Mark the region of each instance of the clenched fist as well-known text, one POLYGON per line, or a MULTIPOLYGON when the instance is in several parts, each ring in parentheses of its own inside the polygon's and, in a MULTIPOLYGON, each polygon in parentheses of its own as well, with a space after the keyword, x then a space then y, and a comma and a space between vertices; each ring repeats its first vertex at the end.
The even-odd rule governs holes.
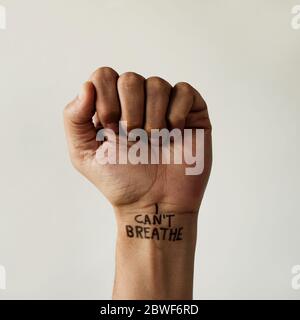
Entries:
MULTIPOLYGON (((205 101, 197 91, 189 84, 182 82, 177 84, 173 87, 165 80, 158 77, 151 77, 147 79, 133 72, 128 72, 119 76, 117 72, 110 68, 104 67, 96 70, 84 85, 79 96, 65 108, 64 117, 65 126, 71 159, 75 167, 101 191, 116 209, 129 212, 140 209, 153 211, 155 204, 161 211, 192 212, 197 212, 208 180, 211 166, 211 126, 205 101), (101 142, 96 139, 97 131, 101 128, 109 128, 118 134, 118 125, 120 120, 127 122, 128 131, 137 128, 144 128, 149 135, 152 129, 161 129, 166 128, 170 130, 177 128, 181 130, 186 128, 193 129, 204 129, 204 154, 204 171, 198 175, 187 175, 185 170, 188 164, 184 163, 180 164, 100 164, 97 158, 97 153, 108 141, 101 142)), ((173 146, 171 141, 171 154, 173 146)), ((195 138, 193 144, 197 143, 195 138)), ((191 146, 194 150, 196 146, 191 146)))
POLYGON ((212 157, 211 146, 211 126, 206 105, 200 94, 189 84, 182 82, 173 87, 166 81, 158 77, 144 78, 140 75, 130 72, 119 75, 113 69, 107 67, 96 70, 84 85, 80 94, 65 108, 64 117, 65 127, 71 159, 75 167, 101 191, 114 207, 118 229, 116 255, 116 265, 113 299, 192 299, 193 284, 193 269, 197 227, 197 215, 210 173, 212 157), (199 154, 199 145, 201 171, 194 175, 187 175, 187 169, 191 163, 187 159, 185 154, 180 158, 184 161, 163 162, 166 149, 172 159, 178 158, 182 152, 190 154, 196 152, 196 159, 199 154), (129 162, 125 164, 119 159, 129 155, 137 145, 144 147, 133 151, 140 154, 142 150, 150 151, 149 161, 129 162), (176 132, 168 144, 152 137, 153 130, 157 132, 176 132), (111 148, 115 148, 116 163, 103 161, 111 148), (145 133, 135 140, 130 135, 136 136, 137 131, 145 133), (127 124, 127 129, 118 125, 120 121, 127 124), (197 140, 199 129, 201 129, 201 141, 197 140), (190 132, 192 140, 185 139, 190 132))

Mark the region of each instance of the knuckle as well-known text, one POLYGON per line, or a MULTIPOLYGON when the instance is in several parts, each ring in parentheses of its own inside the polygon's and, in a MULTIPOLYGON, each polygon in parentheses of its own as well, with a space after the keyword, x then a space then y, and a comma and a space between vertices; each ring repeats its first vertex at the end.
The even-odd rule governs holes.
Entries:
POLYGON ((111 81, 115 81, 118 75, 116 71, 109 67, 100 67, 93 73, 91 79, 94 81, 103 81, 107 82, 111 81))
POLYGON ((123 88, 130 88, 138 86, 144 79, 142 76, 136 73, 132 72, 126 72, 121 75, 118 80, 118 85, 122 87, 123 88))
POLYGON ((151 93, 163 92, 167 92, 170 91, 171 85, 165 80, 159 77, 149 77, 146 82, 147 86, 147 90, 151 93))
POLYGON ((181 92, 183 94, 188 95, 192 95, 194 90, 192 86, 186 82, 180 82, 175 85, 175 89, 179 92, 181 92))

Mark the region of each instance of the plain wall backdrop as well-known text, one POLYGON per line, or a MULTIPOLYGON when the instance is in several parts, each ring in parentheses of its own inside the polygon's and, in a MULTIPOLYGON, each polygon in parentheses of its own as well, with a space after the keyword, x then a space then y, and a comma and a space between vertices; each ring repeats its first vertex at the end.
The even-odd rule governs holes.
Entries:
POLYGON ((0 290, 0 299, 110 299, 114 273, 114 251, 116 230, 113 212, 109 204, 101 194, 70 165, 64 136, 62 114, 63 107, 77 95, 81 85, 97 67, 108 65, 120 72, 134 71, 146 76, 158 75, 172 82, 187 81, 197 88, 207 101, 213 126, 214 163, 211 176, 200 212, 195 268, 194 299, 292 298, 300 300, 300 291, 293 290, 291 268, 300 262, 300 211, 299 199, 300 163, 299 140, 300 106, 300 30, 291 29, 292 8, 300 0, 203 0, 199 1, 77 0, 0 0, 7 10, 7 29, 0 32, 0 263, 6 270, 6 290, 0 290))

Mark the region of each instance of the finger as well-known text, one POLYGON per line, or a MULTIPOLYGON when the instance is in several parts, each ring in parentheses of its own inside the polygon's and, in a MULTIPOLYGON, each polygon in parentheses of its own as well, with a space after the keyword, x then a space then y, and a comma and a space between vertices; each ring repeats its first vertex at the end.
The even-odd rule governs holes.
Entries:
POLYGON ((177 128, 182 129, 185 127, 185 123, 187 116, 192 108, 193 104, 193 88, 188 84, 184 82, 179 82, 181 83, 176 84, 172 90, 171 98, 168 111, 168 121, 171 128, 177 128))
POLYGON ((69 149, 71 154, 75 156, 79 156, 83 154, 82 151, 93 151, 97 149, 98 145, 96 138, 96 130, 92 121, 93 116, 95 112, 95 88, 91 82, 85 82, 82 87, 81 92, 78 97, 71 102, 64 110, 64 122, 65 128, 69 149))
POLYGON ((207 105, 205 101, 198 91, 194 88, 194 94, 193 105, 191 110, 186 119, 185 127, 188 128, 195 128, 210 129, 211 131, 211 124, 208 112, 207 105))
POLYGON ((168 121, 171 128, 178 128, 182 129, 187 128, 209 128, 210 124, 207 109, 205 102, 197 90, 195 90, 189 83, 181 82, 176 84, 172 91, 171 98, 168 111, 168 121))
POLYGON ((92 81, 96 89, 96 107, 98 118, 103 127, 117 128, 121 113, 117 89, 117 84, 118 76, 117 72, 112 69, 108 67, 103 67, 96 70, 91 77, 91 81, 92 81))
POLYGON ((121 107, 121 119, 127 122, 127 127, 129 131, 135 128, 142 128, 144 120, 144 79, 142 76, 132 72, 127 72, 120 76, 117 83, 119 96, 121 107))
POLYGON ((172 86, 166 81, 158 77, 151 77, 146 80, 146 112, 145 129, 149 134, 152 129, 161 129, 166 127, 166 115, 172 86))

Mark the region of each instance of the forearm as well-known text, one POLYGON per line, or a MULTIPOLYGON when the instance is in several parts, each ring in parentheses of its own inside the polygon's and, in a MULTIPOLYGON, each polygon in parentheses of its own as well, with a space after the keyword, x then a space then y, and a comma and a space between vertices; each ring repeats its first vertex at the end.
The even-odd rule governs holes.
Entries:
POLYGON ((113 299, 192 299, 193 277, 197 222, 197 214, 209 177, 212 160, 211 125, 206 104, 199 92, 186 82, 180 82, 173 86, 165 80, 159 77, 146 78, 133 72, 127 72, 121 75, 111 68, 103 67, 96 70, 82 87, 81 93, 64 109, 64 122, 72 163, 82 174, 96 186, 115 208, 118 228, 115 283, 113 294, 113 299), (192 167, 199 169, 199 164, 203 171, 191 171, 192 167), (152 140, 152 132, 156 138, 152 140))
POLYGON ((152 213, 140 211, 131 213, 122 214, 122 212, 116 212, 118 228, 116 255, 116 268, 115 281, 113 293, 113 299, 192 299, 193 282, 194 259, 197 225, 197 213, 152 213))

